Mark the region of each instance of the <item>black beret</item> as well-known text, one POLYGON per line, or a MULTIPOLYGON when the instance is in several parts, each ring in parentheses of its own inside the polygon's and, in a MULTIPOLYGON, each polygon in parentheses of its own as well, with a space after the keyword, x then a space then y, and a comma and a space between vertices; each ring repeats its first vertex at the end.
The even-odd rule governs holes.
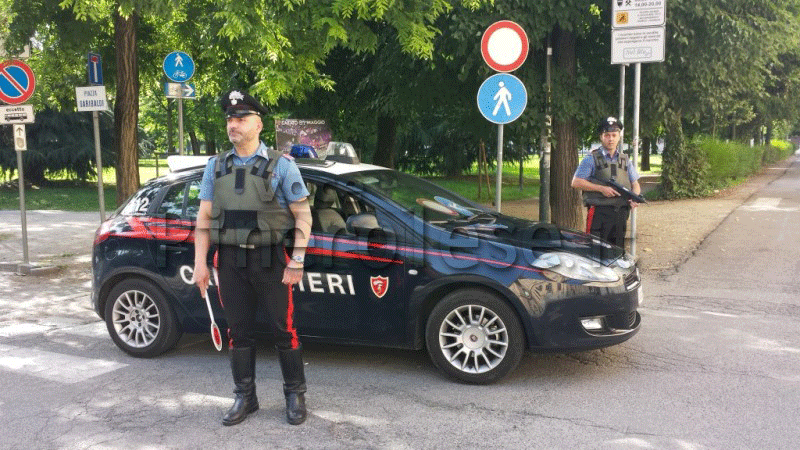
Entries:
POLYGON ((227 118, 234 117, 242 117, 253 114, 262 115, 268 113, 268 110, 257 100, 245 92, 237 90, 232 90, 221 97, 221 107, 227 118))
POLYGON ((597 130, 600 135, 605 132, 614 131, 619 131, 623 129, 622 123, 616 118, 612 116, 608 117, 600 120, 598 124, 597 130))

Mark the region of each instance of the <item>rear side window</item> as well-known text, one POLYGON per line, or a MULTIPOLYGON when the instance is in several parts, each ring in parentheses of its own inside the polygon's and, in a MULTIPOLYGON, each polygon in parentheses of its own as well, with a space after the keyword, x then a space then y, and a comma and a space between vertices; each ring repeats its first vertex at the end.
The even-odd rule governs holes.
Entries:
POLYGON ((156 213, 157 217, 174 218, 178 218, 194 220, 196 219, 200 203, 199 195, 200 189, 200 181, 197 180, 186 183, 181 183, 171 186, 165 195, 156 213))
POLYGON ((118 214, 126 216, 137 216, 146 215, 149 208, 155 200, 161 188, 164 185, 155 183, 144 187, 130 198, 119 210, 118 214))

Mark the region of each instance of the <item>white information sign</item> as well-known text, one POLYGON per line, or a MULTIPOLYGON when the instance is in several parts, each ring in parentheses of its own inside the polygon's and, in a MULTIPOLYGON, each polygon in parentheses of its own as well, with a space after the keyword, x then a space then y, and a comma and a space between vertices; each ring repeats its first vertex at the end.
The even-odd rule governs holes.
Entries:
POLYGON ((666 11, 666 0, 612 0, 612 29, 660 26, 665 25, 666 11))
POLYGON ((27 145, 25 125, 23 124, 13 124, 14 140, 15 151, 27 151, 27 145))
POLYGON ((612 45, 611 64, 617 64, 659 62, 663 62, 665 58, 665 27, 649 27, 647 28, 612 30, 612 45))
POLYGON ((34 123, 35 118, 33 106, 29 104, 23 104, 21 105, 8 105, 0 106, 0 124, 17 124, 34 123))
POLYGON ((88 87, 76 87, 77 111, 101 111, 108 110, 108 102, 107 102, 105 86, 92 86, 88 87))

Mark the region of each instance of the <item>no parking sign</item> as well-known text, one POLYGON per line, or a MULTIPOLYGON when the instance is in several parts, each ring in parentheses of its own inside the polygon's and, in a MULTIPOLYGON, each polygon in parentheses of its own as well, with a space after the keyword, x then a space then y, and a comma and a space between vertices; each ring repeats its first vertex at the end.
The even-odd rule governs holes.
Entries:
POLYGON ((0 100, 9 104, 14 105, 23 103, 30 98, 34 91, 35 87, 35 78, 33 72, 28 65, 21 61, 17 60, 11 60, 0 63, 0 100))

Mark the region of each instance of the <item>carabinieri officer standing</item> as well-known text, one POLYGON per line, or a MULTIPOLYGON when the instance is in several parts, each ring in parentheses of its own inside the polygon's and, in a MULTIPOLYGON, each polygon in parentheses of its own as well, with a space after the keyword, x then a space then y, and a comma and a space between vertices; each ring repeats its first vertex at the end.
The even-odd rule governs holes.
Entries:
POLYGON ((268 112, 254 97, 235 89, 224 95, 220 103, 227 119, 227 134, 234 148, 210 159, 205 169, 199 197, 201 201, 195 233, 195 254, 194 279, 204 296, 211 276, 206 260, 211 242, 217 244, 218 250, 214 260, 218 275, 218 290, 229 328, 229 350, 235 397, 234 404, 222 419, 223 425, 236 425, 259 408, 255 387, 255 322, 258 305, 267 306, 276 336, 276 346, 283 375, 287 421, 295 426, 306 419, 305 397, 306 387, 301 345, 294 324, 292 286, 302 280, 305 251, 310 234, 312 217, 307 199, 308 193, 294 160, 290 156, 270 150, 258 138, 263 126, 261 115, 268 112), (287 237, 292 240, 291 255, 286 245, 287 237))

